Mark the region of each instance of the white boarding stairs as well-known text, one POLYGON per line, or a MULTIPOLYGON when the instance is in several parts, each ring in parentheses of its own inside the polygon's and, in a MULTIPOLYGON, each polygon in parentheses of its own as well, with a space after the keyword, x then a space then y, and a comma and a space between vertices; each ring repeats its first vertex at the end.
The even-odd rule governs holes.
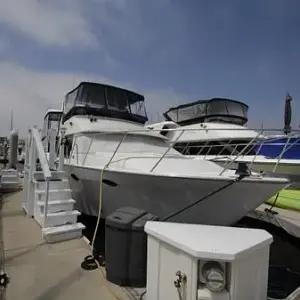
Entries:
POLYGON ((86 227, 81 223, 77 223, 77 218, 81 213, 74 209, 75 200, 72 197, 71 191, 69 187, 69 183, 64 175, 64 171, 51 171, 52 177, 49 182, 49 193, 46 223, 44 221, 44 215, 46 195, 46 182, 43 176, 43 172, 35 171, 33 180, 34 188, 34 218, 39 223, 42 228, 43 237, 50 243, 51 243, 78 238, 82 236, 82 231, 86 227))
POLYGON ((2 169, 1 171, 0 169, 1 184, 1 188, 4 192, 8 192, 20 189, 22 188, 22 185, 20 179, 18 170, 12 169, 2 169))

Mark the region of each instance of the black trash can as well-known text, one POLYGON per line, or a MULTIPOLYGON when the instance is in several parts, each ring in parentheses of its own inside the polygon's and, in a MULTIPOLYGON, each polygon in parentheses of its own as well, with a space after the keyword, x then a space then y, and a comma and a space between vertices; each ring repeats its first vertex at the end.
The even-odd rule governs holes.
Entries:
POLYGON ((158 217, 152 214, 147 213, 132 223, 132 234, 130 247, 129 270, 128 278, 130 287, 146 287, 147 260, 147 235, 144 231, 144 228, 147 221, 153 221, 158 220, 158 217))
POLYGON ((147 212, 131 207, 125 207, 119 209, 110 215, 106 218, 105 229, 105 248, 106 270, 106 274, 107 280, 115 284, 122 286, 127 286, 129 283, 128 277, 129 271, 129 261, 130 251, 132 223, 147 212))

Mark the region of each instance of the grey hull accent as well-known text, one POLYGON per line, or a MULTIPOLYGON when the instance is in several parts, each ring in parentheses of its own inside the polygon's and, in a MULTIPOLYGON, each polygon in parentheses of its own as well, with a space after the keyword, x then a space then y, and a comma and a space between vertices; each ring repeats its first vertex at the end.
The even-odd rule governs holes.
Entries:
MULTIPOLYGON (((105 179, 103 184, 102 207, 102 218, 106 216, 120 207, 127 206, 131 206, 145 210, 163 218, 189 205, 211 193, 232 182, 228 180, 211 180, 180 178, 175 177, 142 175, 106 170, 103 177, 105 179)), ((286 184, 270 183, 257 183, 243 181, 235 183, 176 216, 169 221, 200 224, 225 225, 230 225, 236 222, 277 192, 282 187, 286 184)), ((76 202, 77 209, 88 215, 97 216, 99 205, 99 190, 101 170, 65 165, 65 169, 69 177, 70 184, 74 198, 76 202)))

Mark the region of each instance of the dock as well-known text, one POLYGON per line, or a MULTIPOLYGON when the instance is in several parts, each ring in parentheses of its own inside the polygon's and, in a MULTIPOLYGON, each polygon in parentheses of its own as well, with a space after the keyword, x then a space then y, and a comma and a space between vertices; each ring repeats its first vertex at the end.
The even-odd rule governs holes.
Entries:
MULTIPOLYGON (((0 299, 28 299, 39 300, 92 299, 119 300, 143 299, 144 289, 131 289, 114 285, 106 280, 105 268, 101 267, 95 270, 88 271, 81 268, 81 264, 85 257, 90 254, 90 248, 84 237, 52 244, 47 243, 42 237, 40 226, 33 218, 27 217, 21 205, 22 191, 5 195, 2 217, 4 232, 5 269, 10 279, 6 293, 8 297, 0 299)), ((283 266, 298 270, 300 266, 298 261, 299 249, 289 245, 286 241, 276 237, 271 249, 270 264, 283 266)), ((298 213, 282 212, 280 216, 275 215, 276 219, 285 217, 290 219, 298 217, 298 213)), ((271 208, 267 205, 262 205, 254 213, 258 219, 258 212, 265 216, 264 208, 271 208)), ((279 214, 282 209, 273 208, 279 214)))
POLYGON ((88 299, 123 300, 136 299, 139 295, 128 289, 109 283, 105 278, 105 269, 101 268, 91 271, 87 271, 81 268, 81 263, 86 256, 90 254, 89 246, 83 238, 52 244, 47 244, 42 237, 41 230, 38 224, 34 219, 27 217, 21 206, 22 191, 4 196, 4 208, 2 212, 4 233, 5 265, 5 269, 10 279, 6 292, 8 299, 63 300, 70 299, 77 300, 88 299))
POLYGON ((271 205, 266 204, 262 204, 255 210, 248 214, 249 217, 263 221, 274 225, 283 229, 288 233, 293 236, 300 238, 300 212, 296 211, 289 210, 277 207, 271 207, 271 205))

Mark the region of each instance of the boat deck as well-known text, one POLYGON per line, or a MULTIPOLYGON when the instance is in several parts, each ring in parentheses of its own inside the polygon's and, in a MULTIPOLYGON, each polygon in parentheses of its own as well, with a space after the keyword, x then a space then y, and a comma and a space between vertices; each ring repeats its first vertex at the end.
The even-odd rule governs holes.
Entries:
POLYGON ((247 215, 252 218, 253 218, 270 223, 285 230, 290 234, 300 239, 300 212, 274 207, 270 211, 271 206, 267 204, 263 204, 252 212, 247 215))
POLYGON ((11 195, 5 196, 3 214, 5 261, 6 271, 10 279, 7 289, 7 299, 27 299, 44 300, 89 299, 121 300, 136 299, 128 290, 107 282, 105 278, 105 269, 100 269, 89 271, 83 270, 80 265, 85 256, 89 255, 89 247, 83 238, 55 244, 46 244, 41 235, 41 231, 38 224, 32 219, 26 217, 21 206, 21 202, 22 192, 18 192, 11 195))

